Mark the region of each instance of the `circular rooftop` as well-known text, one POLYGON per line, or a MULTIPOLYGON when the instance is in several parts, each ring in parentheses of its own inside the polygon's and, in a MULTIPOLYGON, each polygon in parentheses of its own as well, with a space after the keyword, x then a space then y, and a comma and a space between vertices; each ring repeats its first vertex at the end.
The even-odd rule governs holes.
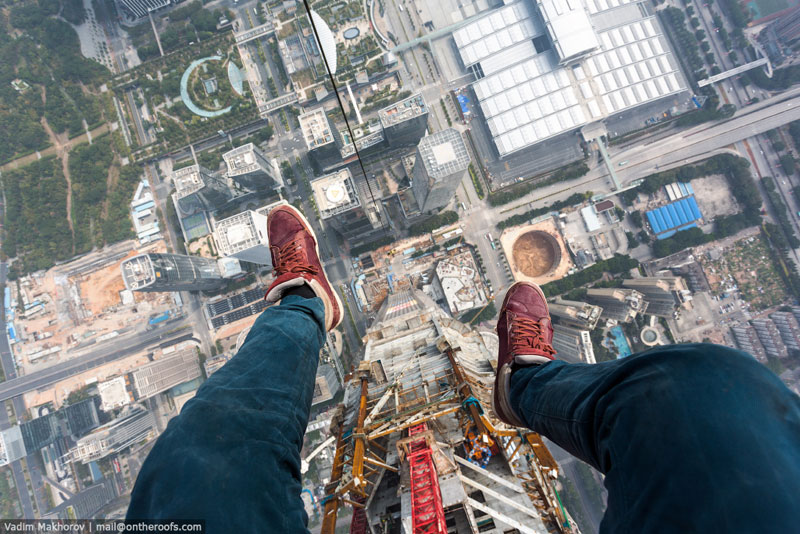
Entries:
POLYGON ((325 196, 328 201, 332 204, 338 204, 344 201, 347 195, 345 187, 343 183, 337 183, 329 186, 325 191, 325 196))
POLYGON ((545 231, 534 230, 523 234, 517 238, 512 247, 513 260, 518 269, 526 276, 533 278, 544 276, 550 273, 559 265, 561 258, 560 246, 554 237, 545 231))
POLYGON ((353 27, 348 29, 343 32, 343 37, 350 40, 354 39, 358 37, 360 33, 360 31, 357 27, 353 27))
POLYGON ((643 343, 647 346, 652 346, 658 343, 659 339, 659 334, 654 328, 650 327, 646 327, 641 330, 640 337, 643 343))

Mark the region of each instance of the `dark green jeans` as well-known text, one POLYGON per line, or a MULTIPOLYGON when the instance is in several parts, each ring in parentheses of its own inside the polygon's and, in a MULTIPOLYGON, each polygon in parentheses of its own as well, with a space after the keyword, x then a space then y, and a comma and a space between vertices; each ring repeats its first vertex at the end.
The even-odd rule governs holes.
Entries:
POLYGON ((592 365, 570 364, 559 361, 517 371, 511 377, 511 402, 527 425, 603 473, 608 494, 608 507, 601 525, 601 533, 755 533, 800 531, 800 400, 773 373, 745 353, 722 346, 695 344, 664 347, 619 360, 592 365))

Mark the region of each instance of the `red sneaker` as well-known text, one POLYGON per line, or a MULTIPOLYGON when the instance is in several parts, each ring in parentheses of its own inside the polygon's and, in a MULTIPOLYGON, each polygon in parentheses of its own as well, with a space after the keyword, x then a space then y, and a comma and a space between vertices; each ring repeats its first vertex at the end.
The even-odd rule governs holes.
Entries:
POLYGON ((515 426, 527 426, 510 406, 510 379, 512 372, 520 367, 545 363, 554 360, 555 351, 552 346, 553 331, 547 303, 544 294, 538 285, 528 282, 517 282, 507 292, 498 318, 497 329, 499 344, 497 372, 493 390, 492 409, 496 416, 505 423, 515 426))
POLYGON ((306 219, 297 209, 290 205, 280 205, 269 212, 267 223, 267 229, 273 265, 276 277, 270 286, 265 297, 267 301, 274 302, 281 300, 285 291, 291 288, 307 284, 318 298, 323 301, 325 310, 326 330, 330 330, 341 324, 342 308, 340 300, 327 278, 321 263, 315 233, 306 219))

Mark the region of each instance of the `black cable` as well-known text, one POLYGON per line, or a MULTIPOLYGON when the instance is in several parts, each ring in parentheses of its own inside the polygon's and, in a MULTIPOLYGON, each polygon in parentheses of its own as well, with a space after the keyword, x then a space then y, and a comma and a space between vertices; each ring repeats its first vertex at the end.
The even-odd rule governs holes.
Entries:
POLYGON ((307 12, 309 21, 311 22, 312 29, 319 45, 321 55, 335 95, 339 106, 345 121, 346 127, 353 145, 354 150, 371 198, 373 205, 377 208, 377 214, 382 227, 385 232, 387 229, 382 216, 381 211, 376 202, 364 165, 357 147, 356 139, 351 128, 344 109, 337 85, 327 59, 320 36, 317 29, 313 18, 311 15, 311 9, 308 0, 302 0, 307 12))

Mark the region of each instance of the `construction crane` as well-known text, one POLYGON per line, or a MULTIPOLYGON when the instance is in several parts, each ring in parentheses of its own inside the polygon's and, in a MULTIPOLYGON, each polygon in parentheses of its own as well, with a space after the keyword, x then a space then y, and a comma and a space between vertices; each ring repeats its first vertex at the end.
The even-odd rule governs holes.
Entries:
MULTIPOLYGON (((426 383, 404 390, 400 383, 406 369, 399 370, 396 378, 377 395, 370 396, 370 385, 375 385, 375 362, 363 361, 351 379, 357 386, 357 414, 350 430, 344 429, 344 417, 337 417, 332 426, 337 444, 330 482, 327 486, 321 534, 333 534, 339 507, 344 504, 354 508, 350 534, 361 534, 368 531, 366 512, 384 473, 399 471, 389 464, 388 437, 406 431, 408 436, 396 442, 401 461, 408 474, 411 491, 411 529, 414 534, 447 533, 435 459, 440 444, 434 440, 430 425, 436 426, 439 418, 455 414, 461 422, 464 448, 481 448, 484 454, 493 449, 507 462, 517 480, 517 484, 503 483, 528 496, 531 508, 526 508, 476 481, 463 477, 464 482, 533 518, 540 519, 550 531, 571 534, 578 532, 561 504, 555 485, 559 467, 538 434, 526 430, 499 427, 484 412, 479 397, 486 399, 486 388, 465 371, 459 360, 459 349, 442 340, 437 347, 448 359, 451 368, 435 379, 441 389, 435 393, 426 383), (418 399, 414 408, 404 409, 403 397, 413 395, 418 399), (389 399, 394 400, 394 408, 386 409, 389 399)), ((513 526, 523 533, 534 533, 527 525, 469 498, 467 504, 480 513, 494 514, 492 518, 513 526)), ((457 463, 465 463, 481 472, 480 463, 456 457, 457 463)))

